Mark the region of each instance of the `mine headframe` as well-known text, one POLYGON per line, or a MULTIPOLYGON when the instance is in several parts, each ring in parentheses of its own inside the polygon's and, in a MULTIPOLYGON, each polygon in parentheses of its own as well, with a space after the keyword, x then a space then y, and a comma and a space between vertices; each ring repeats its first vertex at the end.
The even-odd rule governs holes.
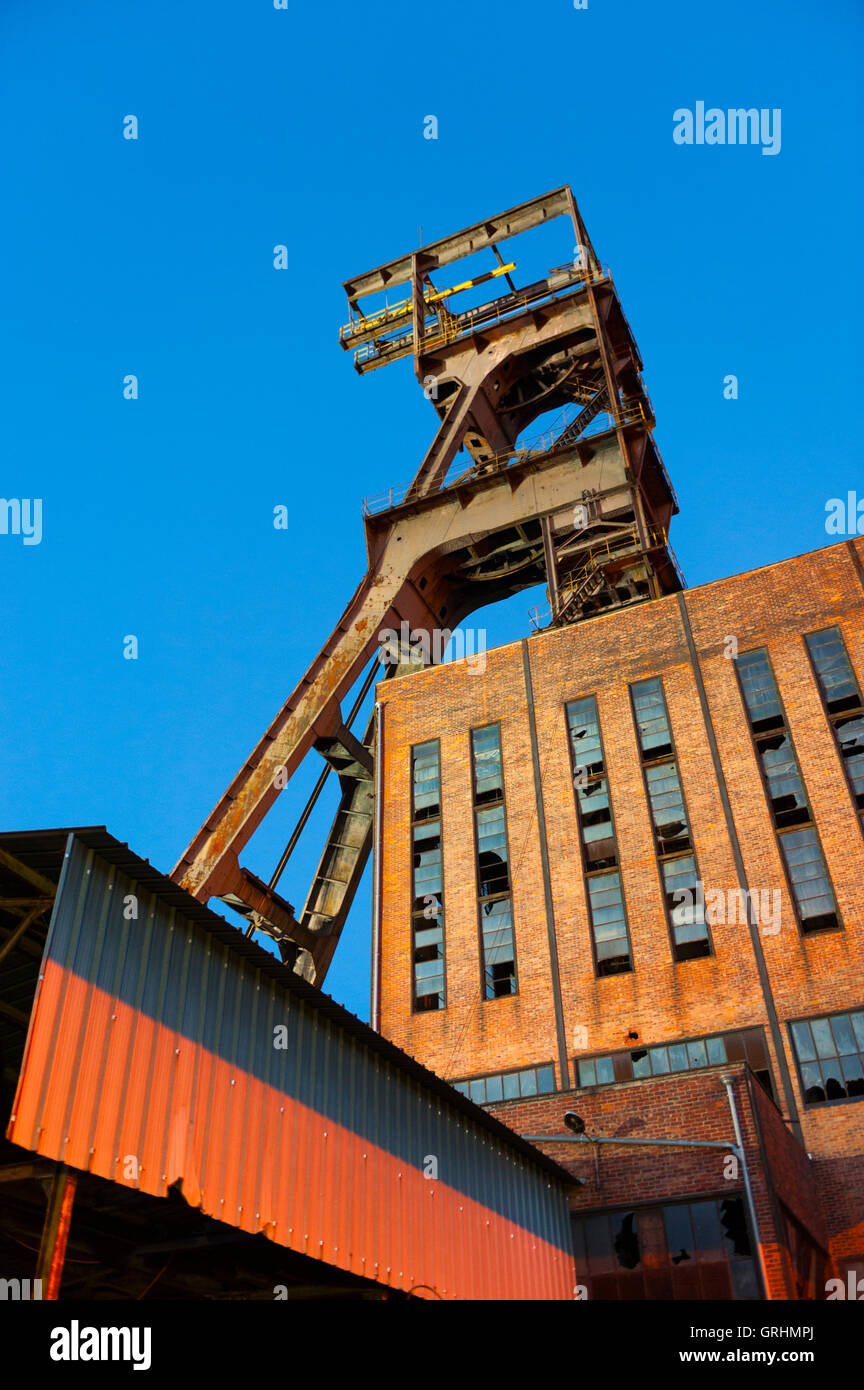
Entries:
POLYGON ((374 813, 375 718, 358 738, 350 727, 373 680, 385 674, 379 661, 382 635, 390 631, 429 634, 452 628, 480 607, 545 582, 549 623, 561 625, 678 590, 683 584, 666 536, 677 500, 653 440, 654 413, 642 382, 642 363, 610 276, 597 259, 569 187, 562 187, 345 282, 350 316, 339 337, 361 374, 407 355, 439 418, 438 430, 412 482, 363 505, 369 568, 333 632, 171 874, 203 902, 216 895, 278 940, 283 959, 321 985, 371 848, 374 813), (325 758, 323 772, 274 873, 266 883, 238 863, 241 851, 311 749, 325 758), (341 799, 318 869, 300 917, 275 888, 330 770, 340 777, 341 799), (572 259, 520 288, 513 279, 516 261, 503 259, 500 244, 561 216, 571 219, 572 259), (488 269, 450 286, 435 282, 449 265, 487 251, 492 259, 488 269), (525 430, 551 411, 558 419, 543 437, 526 440, 525 430), (371 663, 362 691, 345 719, 340 705, 371 663), (460 308, 460 297, 471 291, 472 305, 460 308), (363 309, 361 300, 387 298, 363 309))

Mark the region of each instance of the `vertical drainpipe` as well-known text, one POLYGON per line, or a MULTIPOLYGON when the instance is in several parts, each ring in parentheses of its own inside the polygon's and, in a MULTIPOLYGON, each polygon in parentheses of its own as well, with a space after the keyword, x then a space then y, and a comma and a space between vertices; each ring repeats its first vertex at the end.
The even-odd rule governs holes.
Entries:
POLYGON ((728 1074, 722 1074, 720 1078, 725 1088, 730 1110, 736 1142, 741 1161, 742 1173, 749 1217, 755 1244, 764 1296, 767 1301, 771 1299, 770 1288, 764 1263, 763 1249, 751 1183, 749 1170, 733 1087, 733 1077, 728 1074))
POLYGON ((381 859, 382 790, 383 774, 383 704, 377 700, 374 707, 376 729, 375 736, 375 817, 373 835, 373 898, 372 921, 372 966, 370 1016, 371 1027, 377 1031, 379 1027, 380 992, 380 937, 381 891, 380 884, 382 868, 381 859))

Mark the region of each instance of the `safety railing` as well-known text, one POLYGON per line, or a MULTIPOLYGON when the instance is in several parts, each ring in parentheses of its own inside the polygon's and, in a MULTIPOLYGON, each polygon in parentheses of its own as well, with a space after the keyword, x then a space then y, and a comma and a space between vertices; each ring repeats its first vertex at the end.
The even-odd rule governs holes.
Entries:
MULTIPOLYGON (((349 308, 349 323, 340 329, 340 341, 346 341, 363 333, 368 332, 413 312, 414 298, 408 298, 391 307, 385 303, 384 308, 367 315, 362 314, 354 315, 349 308)), ((510 261, 497 266, 491 271, 453 286, 423 292, 423 300, 426 307, 434 306, 446 299, 515 270, 515 262, 510 261)))
MULTIPOLYGON (((455 463, 451 466, 437 494, 455 485, 505 469, 519 462, 542 455, 553 455, 560 434, 570 421, 565 418, 572 407, 565 406, 561 413, 544 432, 523 443, 519 448, 492 454, 486 459, 458 472, 455 463)), ((409 484, 399 488, 393 488, 375 498, 363 498, 363 515, 367 516, 388 510, 406 500, 413 484, 409 484)), ((561 448, 563 452, 572 449, 572 442, 566 442, 561 448)))
MULTIPOLYGON (((563 453, 572 449, 577 441, 571 439, 560 443, 560 436, 572 421, 565 418, 569 408, 574 410, 573 419, 579 412, 572 407, 565 407, 561 415, 541 434, 523 443, 519 448, 492 454, 482 461, 473 463, 469 468, 459 471, 453 463, 438 491, 444 491, 457 484, 504 470, 516 463, 545 454, 551 456, 559 447, 563 453)), ((363 498, 363 515, 367 516, 388 510, 406 500, 412 484, 399 488, 393 488, 375 498, 363 498)), ((619 418, 622 424, 640 421, 650 426, 651 421, 640 400, 635 398, 622 404, 619 410, 619 418)), ((611 417, 607 406, 597 414, 594 423, 605 415, 611 417)))
POLYGON ((340 328, 340 341, 345 342, 361 333, 373 330, 380 327, 385 327, 389 324, 412 313, 413 305, 411 299, 398 302, 395 306, 387 306, 383 309, 373 314, 356 318, 351 320, 340 328))
POLYGON ((590 272, 574 267, 572 277, 565 286, 549 287, 533 294, 521 293, 515 298, 504 296, 501 300, 489 302, 459 315, 436 335, 424 336, 424 350, 433 350, 454 341, 465 333, 470 332, 479 319, 485 326, 506 321, 521 312, 530 305, 535 305, 555 299, 572 290, 575 285, 582 287, 589 283, 595 283, 606 278, 607 271, 590 272))
POLYGON ((394 337, 390 339, 376 340, 360 345, 356 350, 354 356, 354 361, 357 365, 383 355, 385 351, 401 348, 409 349, 413 341, 413 327, 408 332, 394 337))
MULTIPOLYGON (((479 326, 485 327, 504 322, 524 311, 527 307, 554 300, 571 291, 575 285, 596 284, 609 278, 608 270, 602 269, 592 273, 574 268, 574 274, 566 285, 548 288, 532 294, 520 293, 515 297, 505 296, 450 317, 435 315, 432 320, 435 328, 423 338, 423 352, 437 350, 472 332, 479 326)), ((353 358, 358 366, 395 350, 407 350, 414 338, 413 325, 408 331, 390 338, 381 337, 358 347, 353 358)), ((409 300, 380 311, 378 318, 382 335, 398 318, 405 317, 412 306, 409 300)), ((376 315, 366 318, 359 318, 340 330, 340 341, 350 342, 350 338, 376 325, 376 315)))

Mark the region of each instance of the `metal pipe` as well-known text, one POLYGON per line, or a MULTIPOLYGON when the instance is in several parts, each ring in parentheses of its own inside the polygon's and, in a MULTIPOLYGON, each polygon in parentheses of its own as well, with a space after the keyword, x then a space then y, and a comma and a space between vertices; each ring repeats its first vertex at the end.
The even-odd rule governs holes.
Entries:
POLYGON ((742 1162, 742 1168, 746 1166, 742 1150, 739 1145, 723 1141, 693 1141, 674 1139, 654 1139, 623 1137, 594 1136, 585 1134, 577 1136, 537 1135, 523 1135, 528 1142, 541 1143, 572 1143, 576 1144, 589 1143, 650 1146, 716 1148, 733 1153, 742 1162))
POLYGON ((383 764, 383 704, 377 700, 374 707, 375 729, 375 817, 373 839, 373 899, 372 922, 372 967, 370 1013, 370 1023, 372 1028, 377 1030, 379 1026, 380 944, 380 922, 381 900, 380 888, 381 868, 381 847, 383 764))
POLYGON ((740 1160, 748 1210, 763 1287, 764 1298, 770 1299, 770 1288, 763 1262, 762 1243, 746 1155, 744 1150, 743 1139, 733 1087, 733 1077, 722 1073, 720 1078, 725 1088, 731 1114, 740 1160))
POLYGON ((282 854, 268 885, 271 890, 275 889, 283 872, 325 784, 331 770, 330 765, 325 765, 316 782, 312 792, 282 854))

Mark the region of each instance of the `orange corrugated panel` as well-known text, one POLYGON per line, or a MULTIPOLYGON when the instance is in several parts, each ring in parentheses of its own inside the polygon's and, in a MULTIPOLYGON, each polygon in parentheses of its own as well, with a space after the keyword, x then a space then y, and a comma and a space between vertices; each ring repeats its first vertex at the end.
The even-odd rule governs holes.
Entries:
POLYGON ((48 1144, 58 1151, 58 1157, 65 1162, 68 1133, 67 1113, 80 1067, 78 1041, 86 1014, 89 989, 85 981, 74 978, 68 981, 62 993, 57 1019, 56 1052, 47 1059, 47 1065, 42 1077, 43 1104, 37 1118, 40 1142, 48 1144))
POLYGON ((293 1204, 295 1157, 291 1142, 291 1123, 285 1113, 284 1096, 274 1096, 274 1123, 276 1135, 273 1181, 273 1198, 275 1227, 274 1236, 282 1244, 289 1244, 288 1232, 293 1223, 293 1204), (285 1181, 285 1173, 292 1173, 292 1182, 285 1181))
POLYGON ((81 1121, 68 1127, 69 1139, 65 1153, 65 1160, 71 1167, 86 1168, 89 1164, 91 1147, 95 1144, 94 1113, 100 1102, 104 1071, 110 1046, 111 1014, 111 999, 101 991, 91 987, 85 991, 83 1001, 84 1015, 76 1049, 77 1057, 88 1059, 86 1067, 79 1063, 76 1075, 76 1109, 81 1121))
POLYGON ((222 1219, 237 1225, 243 1225, 238 1218, 240 1207, 239 1193, 244 1139, 243 1119, 245 1091, 249 1079, 238 1073, 238 1068, 232 1065, 224 1117, 224 1128, 221 1136, 215 1135, 218 1147, 214 1147, 214 1154, 221 1151, 220 1174, 220 1188, 223 1211, 222 1219))
POLYGON ((207 1131, 205 1126, 191 1122, 201 1106, 209 1115, 213 1072, 216 1060, 211 1054, 201 1049, 194 1050, 190 1047, 186 1050, 195 1061, 195 1074, 190 1117, 190 1129, 187 1145, 187 1160, 184 1178, 184 1194, 193 1205, 201 1205, 206 1171, 206 1159, 205 1152, 207 1131), (198 1055, 194 1058, 196 1050, 198 1055))
POLYGON ((119 1140, 126 1092, 127 1065, 131 1054, 133 1032, 138 1015, 132 1010, 121 1006, 115 995, 110 1001, 111 1013, 108 1029, 106 1066, 93 1128, 93 1142, 97 1153, 104 1154, 111 1167, 112 1177, 121 1171, 119 1140))
POLYGON ((195 1189, 195 1175, 190 1172, 190 1161, 192 1125, 192 1116, 194 1112, 197 1067, 196 1059, 200 1051, 187 1039, 180 1037, 178 1041, 178 1049, 172 1105, 171 1141, 166 1162, 167 1180, 170 1185, 180 1177, 184 1185, 184 1192, 188 1200, 187 1182, 195 1189))
POLYGON ((434 1080, 392 1049, 382 1061, 377 1040, 352 1023, 347 1030, 317 1010, 333 1006, 313 992, 300 993, 289 975, 222 924, 227 940, 215 939, 192 899, 189 918, 172 905, 74 840, 55 909, 9 1136, 15 1144, 161 1197, 178 1178, 185 1197, 209 1215, 251 1232, 265 1229, 276 1242, 396 1287, 428 1286, 424 1296, 454 1298, 570 1298, 572 1260, 564 1185, 522 1152, 514 1164, 505 1134, 434 1080), (124 920, 120 904, 133 892, 141 901, 141 923, 124 920), (286 1023, 289 1049, 270 1047, 272 1020, 286 1023), (427 1156, 438 1160, 438 1176, 423 1173, 427 1156))
POLYGON ((19 1081, 10 1119, 10 1124, 19 1136, 17 1142, 28 1148, 36 1148, 42 1092, 42 1080, 50 1063, 52 1051, 52 1032, 49 1021, 59 1016, 62 992, 65 987, 65 973, 52 967, 49 962, 43 962, 40 989, 33 1012, 19 1081), (28 1086, 22 1085, 26 1075, 28 1086))

